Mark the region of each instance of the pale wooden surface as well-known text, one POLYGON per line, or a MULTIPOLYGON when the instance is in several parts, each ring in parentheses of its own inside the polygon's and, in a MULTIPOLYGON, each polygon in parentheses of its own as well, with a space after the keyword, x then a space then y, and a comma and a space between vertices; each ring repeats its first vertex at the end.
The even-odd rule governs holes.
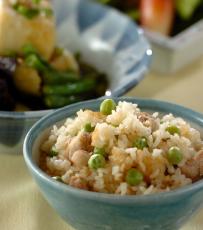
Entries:
MULTIPOLYGON (((41 195, 31 177, 25 165, 22 154, 17 156, 4 154, 0 152, 0 229, 5 230, 70 230, 67 224, 60 219, 60 218, 47 203, 41 195)), ((144 80, 135 88, 128 93, 127 96, 146 97, 164 100, 177 103, 191 108, 200 112, 203 112, 203 89, 202 91, 203 83, 203 58, 197 62, 192 64, 182 71, 170 76, 163 76, 153 73, 148 74, 144 80)), ((203 230, 203 210, 200 210, 195 217, 192 218, 181 230, 203 230)))

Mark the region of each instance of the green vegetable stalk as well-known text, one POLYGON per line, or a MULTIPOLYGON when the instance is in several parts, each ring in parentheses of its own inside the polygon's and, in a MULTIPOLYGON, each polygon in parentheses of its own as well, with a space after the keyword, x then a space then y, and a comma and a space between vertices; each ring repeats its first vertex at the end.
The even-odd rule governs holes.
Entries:
POLYGON ((68 96, 52 95, 46 95, 44 98, 44 102, 47 107, 50 108, 57 108, 61 107, 77 102, 81 101, 83 98, 80 96, 68 96))
POLYGON ((25 60, 26 64, 30 67, 35 69, 42 73, 42 76, 44 84, 52 84, 50 85, 63 84, 69 82, 74 82, 78 80, 79 78, 79 77, 76 72, 75 74, 73 71, 60 72, 51 67, 49 63, 42 59, 36 54, 32 53, 33 54, 29 54, 25 60))
POLYGON ((78 94, 82 93, 87 92, 94 89, 96 83, 94 79, 85 79, 83 80, 78 81, 80 82, 73 83, 69 83, 61 85, 47 85, 43 86, 43 93, 46 95, 64 95, 62 96, 69 95, 78 94))
POLYGON ((177 0, 175 2, 176 4, 176 8, 178 13, 183 20, 187 20, 191 18, 194 12, 197 8, 202 2, 202 0, 177 0))

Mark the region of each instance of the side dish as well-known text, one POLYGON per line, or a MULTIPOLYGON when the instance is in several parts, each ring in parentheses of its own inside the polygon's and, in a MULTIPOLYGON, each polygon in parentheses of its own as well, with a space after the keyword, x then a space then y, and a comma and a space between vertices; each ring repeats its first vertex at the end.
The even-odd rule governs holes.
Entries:
POLYGON ((172 114, 160 115, 156 112, 151 114, 140 110, 137 104, 121 101, 117 104, 111 99, 105 99, 100 106, 100 111, 84 110, 78 111, 75 118, 67 118, 64 124, 59 127, 54 126, 50 132, 48 137, 41 145, 40 168, 53 178, 61 182, 80 189, 91 191, 115 194, 128 195, 150 194, 158 192, 169 191, 192 183, 202 178, 203 174, 203 143, 199 131, 193 128, 182 118, 173 116, 172 114))
POLYGON ((107 85, 106 75, 97 71, 97 70, 83 62, 78 54, 74 56, 72 53, 56 44, 56 31, 55 18, 50 1, 46 0, 5 0, 0 2, 0 30, 1 34, 0 39, 0 110, 8 111, 31 110, 40 110, 44 109, 57 108, 79 101, 98 97, 104 95, 107 85))

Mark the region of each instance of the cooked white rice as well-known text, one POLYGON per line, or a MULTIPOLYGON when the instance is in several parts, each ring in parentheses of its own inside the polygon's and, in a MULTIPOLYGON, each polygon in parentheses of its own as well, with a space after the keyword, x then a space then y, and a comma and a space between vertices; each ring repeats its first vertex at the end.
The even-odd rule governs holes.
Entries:
POLYGON ((203 166, 200 159, 203 158, 203 144, 199 132, 193 128, 185 121, 181 118, 176 118, 171 113, 161 117, 157 112, 151 115, 140 111, 137 105, 124 101, 120 101, 115 110, 112 111, 111 115, 106 116, 101 113, 88 110, 80 110, 74 119, 68 118, 64 124, 60 127, 53 127, 48 138, 41 146, 42 151, 40 165, 49 175, 55 178, 58 176, 62 182, 81 189, 92 191, 125 195, 150 194, 163 191, 166 191, 190 184, 201 178, 203 174, 203 166), (88 166, 89 159, 93 154, 94 147, 105 149, 105 165, 101 168, 93 169, 88 166), (139 183, 135 185, 130 185, 126 178, 128 171, 133 168, 138 170, 143 176, 143 180, 139 183), (170 163, 167 154, 171 147, 178 147, 182 155, 181 161, 176 164, 170 163), (147 145, 143 150, 133 146, 133 141, 140 137, 145 137, 147 141, 147 145), (170 126, 176 126, 180 132, 171 134, 166 128, 170 126), (94 130, 88 133, 83 130, 84 126, 90 122, 94 130), (56 154, 55 156, 49 156, 53 146, 56 154))

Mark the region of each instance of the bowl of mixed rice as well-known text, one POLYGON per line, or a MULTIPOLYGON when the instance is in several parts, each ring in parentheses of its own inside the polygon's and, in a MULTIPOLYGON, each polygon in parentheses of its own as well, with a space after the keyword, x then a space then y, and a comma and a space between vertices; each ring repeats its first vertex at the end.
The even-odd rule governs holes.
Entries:
POLYGON ((24 144, 24 157, 28 167, 48 202, 54 207, 62 218, 78 230, 108 229, 117 230, 124 229, 128 230, 163 229, 179 229, 200 206, 203 200, 203 142, 202 138, 203 130, 203 115, 186 108, 165 102, 151 100, 130 98, 120 98, 114 99, 109 98, 93 100, 75 104, 56 111, 37 122, 27 135, 24 144))

